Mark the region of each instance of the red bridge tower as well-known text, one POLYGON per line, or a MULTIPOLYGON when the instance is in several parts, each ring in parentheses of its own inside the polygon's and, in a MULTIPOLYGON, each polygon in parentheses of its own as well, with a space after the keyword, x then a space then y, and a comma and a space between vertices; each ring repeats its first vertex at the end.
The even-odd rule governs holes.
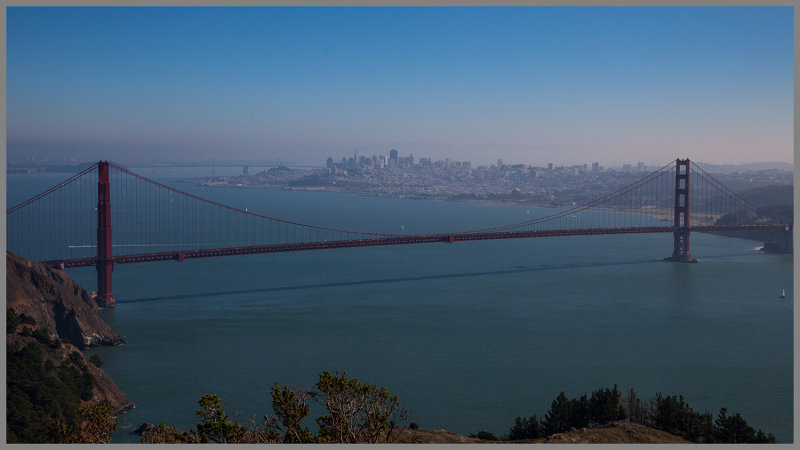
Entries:
POLYGON ((696 259, 691 258, 690 251, 690 180, 689 172, 690 161, 688 158, 684 160, 676 159, 676 178, 674 202, 674 248, 672 256, 664 258, 669 261, 697 263, 696 259))
POLYGON ((101 306, 108 307, 115 306, 112 290, 112 277, 113 265, 111 220, 109 162, 101 160, 98 164, 99 173, 98 180, 98 200, 97 257, 96 268, 98 275, 97 301, 101 306))

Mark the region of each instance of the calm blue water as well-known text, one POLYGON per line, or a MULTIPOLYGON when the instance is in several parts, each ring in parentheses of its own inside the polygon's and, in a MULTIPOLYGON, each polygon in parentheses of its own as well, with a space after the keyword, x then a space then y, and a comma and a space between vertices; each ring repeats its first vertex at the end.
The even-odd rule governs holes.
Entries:
MULTIPOLYGON (((116 442, 136 441, 130 432, 145 421, 191 428, 198 399, 207 392, 221 395, 227 411, 246 423, 272 413, 269 390, 273 383, 312 386, 321 370, 344 371, 368 383, 387 386, 422 428, 443 428, 466 435, 485 429, 501 436, 518 416, 543 415, 561 390, 573 397, 616 383, 624 390, 634 387, 640 397, 650 398, 657 392, 682 395, 697 410, 740 412, 752 426, 774 433, 783 442, 792 442, 793 316, 792 256, 756 252, 759 242, 693 234, 692 253, 700 264, 678 264, 661 261, 672 251, 672 235, 592 236, 332 250, 116 266, 113 287, 119 306, 104 313, 109 325, 129 339, 126 346, 93 350, 104 358, 104 367, 137 408, 122 417, 116 442), (786 289, 787 300, 777 299, 781 289, 786 289)), ((471 229, 526 220, 529 208, 383 198, 325 192, 296 192, 264 188, 239 189, 206 188, 194 194, 294 221, 361 230, 411 233, 471 229)), ((8 201, 11 205, 64 177, 9 175, 8 201)), ((95 271, 91 269, 69 270, 69 274, 89 289, 95 289, 95 271)), ((182 174, 157 174, 185 191, 192 187, 174 183, 182 174)))

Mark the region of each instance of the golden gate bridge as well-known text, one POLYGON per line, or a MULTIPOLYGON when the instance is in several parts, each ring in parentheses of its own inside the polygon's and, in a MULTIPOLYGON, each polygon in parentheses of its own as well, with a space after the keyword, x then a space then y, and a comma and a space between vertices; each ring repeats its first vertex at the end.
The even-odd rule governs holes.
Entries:
POLYGON ((7 248, 14 253, 59 269, 95 266, 97 271, 97 301, 102 306, 113 307, 112 273, 115 265, 263 253, 395 245, 564 236, 649 233, 673 233, 673 253, 665 259, 677 262, 695 262, 690 251, 691 232, 709 232, 778 230, 789 232, 794 224, 768 222, 758 215, 759 208, 728 188, 688 159, 677 159, 622 188, 593 200, 521 222, 488 228, 428 234, 401 234, 355 231, 298 223, 215 202, 154 181, 109 161, 100 161, 45 191, 7 210, 7 248))

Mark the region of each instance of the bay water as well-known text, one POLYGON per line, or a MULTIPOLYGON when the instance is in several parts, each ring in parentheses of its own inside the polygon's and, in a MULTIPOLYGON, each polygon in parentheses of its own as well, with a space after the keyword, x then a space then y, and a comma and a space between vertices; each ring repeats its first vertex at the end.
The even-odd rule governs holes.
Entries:
MULTIPOLYGON (((640 398, 651 398, 655 393, 680 394, 695 410, 716 413, 723 407, 742 414, 750 425, 775 434, 781 442, 793 441, 793 256, 757 252, 760 242, 696 233, 692 234, 692 255, 700 260, 697 265, 663 262, 673 249, 671 234, 544 238, 379 247, 240 256, 117 266, 114 271, 115 308, 102 311, 106 321, 129 342, 122 347, 90 349, 103 358, 104 368, 137 408, 121 416, 114 442, 135 442, 139 437, 131 432, 143 422, 166 423, 189 430, 197 421, 198 399, 206 393, 219 394, 228 413, 247 425, 272 412, 269 391, 273 383, 311 387, 323 370, 344 372, 367 383, 387 387, 420 427, 469 434, 484 430, 502 436, 519 416, 544 415, 560 391, 574 398, 602 387, 634 388, 640 398), (777 298, 783 288, 787 299, 777 298)), ((301 223, 370 232, 417 233, 457 231, 515 223, 529 218, 532 208, 456 202, 400 199, 331 192, 252 188, 198 187, 179 180, 197 171, 158 169, 157 180, 218 202, 301 223)), ((9 174, 7 206, 33 195, 67 176, 9 174)), ((68 274, 91 291, 97 287, 94 268, 68 270, 68 274)), ((308 424, 322 411, 316 407, 308 424)))

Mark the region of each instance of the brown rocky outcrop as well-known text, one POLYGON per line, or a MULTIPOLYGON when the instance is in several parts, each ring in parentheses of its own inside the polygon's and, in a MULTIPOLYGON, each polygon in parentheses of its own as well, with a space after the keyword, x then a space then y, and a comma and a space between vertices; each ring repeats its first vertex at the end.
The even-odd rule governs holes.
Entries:
POLYGON ((99 307, 90 293, 74 281, 63 271, 48 268, 42 264, 28 260, 7 252, 6 278, 7 288, 7 308, 13 308, 17 314, 24 314, 33 318, 39 327, 48 332, 50 336, 68 340, 77 347, 83 349, 94 346, 105 345, 119 345, 125 342, 124 338, 112 330, 99 315, 99 307))
POLYGON ((124 411, 134 406, 119 389, 105 371, 94 364, 79 351, 91 346, 124 344, 125 340, 110 328, 99 315, 99 308, 88 292, 60 270, 50 269, 39 263, 27 260, 7 252, 7 286, 6 307, 11 308, 18 314, 24 314, 34 319, 35 325, 21 324, 14 330, 7 330, 7 345, 23 347, 32 343, 37 345, 37 339, 29 333, 21 334, 26 327, 31 332, 36 329, 44 330, 51 339, 63 341, 57 348, 45 345, 39 345, 45 353, 45 358, 51 360, 55 366, 76 363, 69 358, 74 352, 80 354, 78 365, 85 367, 95 380, 92 398, 83 403, 98 403, 107 399, 117 412, 124 411))

